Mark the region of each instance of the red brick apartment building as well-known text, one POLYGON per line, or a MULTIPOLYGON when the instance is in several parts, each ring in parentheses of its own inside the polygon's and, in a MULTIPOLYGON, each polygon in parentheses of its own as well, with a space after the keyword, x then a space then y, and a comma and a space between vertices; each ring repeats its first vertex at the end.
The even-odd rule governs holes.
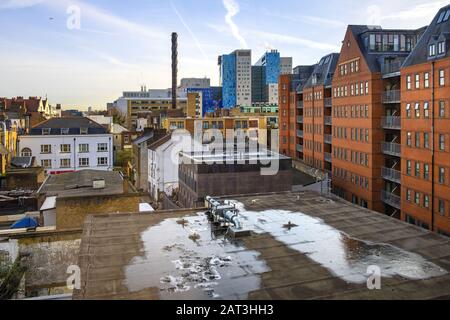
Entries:
MULTIPOLYGON (((293 158, 302 161, 307 165, 331 173, 334 193, 354 203, 446 235, 450 235, 450 88, 450 6, 446 6, 439 11, 430 26, 417 30, 389 30, 378 27, 350 25, 346 32, 340 54, 332 54, 321 59, 305 85, 297 87, 296 136, 296 152, 293 158), (328 57, 331 61, 328 66, 322 66, 328 57)), ((280 84, 280 112, 285 106, 281 103, 284 96, 292 97, 293 90, 284 93, 280 84)), ((293 133, 291 129, 279 138, 285 141, 292 141, 293 133)), ((292 144, 286 148, 292 152, 292 144)))
POLYGON ((300 116, 297 122, 303 122, 304 133, 303 142, 303 161, 308 165, 322 170, 331 174, 332 168, 331 164, 332 158, 332 95, 332 81, 334 73, 339 56, 336 52, 322 58, 315 68, 311 76, 303 88, 302 92, 303 106, 303 120, 300 116))
POLYGON ((299 66, 294 69, 292 75, 281 75, 279 83, 279 113, 280 135, 280 152, 283 154, 295 159, 303 159, 303 96, 302 91, 304 86, 309 79, 316 65, 310 66, 299 66))
POLYGON ((401 128, 401 171, 402 175, 401 204, 402 220, 445 235, 450 236, 450 5, 439 11, 402 67, 401 74, 401 115, 402 119, 401 128))

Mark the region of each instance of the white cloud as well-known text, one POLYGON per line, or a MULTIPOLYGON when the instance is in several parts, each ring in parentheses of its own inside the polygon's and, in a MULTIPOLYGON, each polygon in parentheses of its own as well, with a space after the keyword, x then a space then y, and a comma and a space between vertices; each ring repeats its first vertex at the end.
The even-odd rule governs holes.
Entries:
POLYGON ((30 7, 41 3, 45 1, 46 0, 0 0, 0 9, 14 9, 30 7))
POLYGON ((281 43, 294 45, 298 45, 314 49, 333 51, 341 51, 339 46, 323 42, 319 42, 303 38, 282 34, 266 32, 254 30, 248 32, 259 38, 265 43, 281 43))
POLYGON ((240 12, 240 8, 238 3, 234 0, 223 0, 223 4, 227 11, 227 13, 225 16, 225 20, 229 27, 233 35, 239 42, 242 49, 244 49, 248 48, 247 42, 246 41, 240 33, 238 26, 234 23, 233 18, 235 16, 240 12))

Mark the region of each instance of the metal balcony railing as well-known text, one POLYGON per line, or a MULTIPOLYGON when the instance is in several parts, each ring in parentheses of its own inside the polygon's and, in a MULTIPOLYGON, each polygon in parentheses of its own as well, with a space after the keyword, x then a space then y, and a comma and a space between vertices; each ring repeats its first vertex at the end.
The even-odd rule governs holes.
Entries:
POLYGON ((297 137, 302 138, 304 137, 304 132, 301 130, 297 130, 297 137))
POLYGON ((400 130, 401 128, 401 117, 391 116, 387 116, 389 117, 383 117, 382 120, 382 127, 386 129, 396 129, 400 130))
POLYGON ((383 167, 382 168, 382 177, 387 180, 400 184, 401 184, 401 172, 397 170, 389 168, 383 167))
POLYGON ((332 125, 332 117, 330 116, 326 116, 325 115, 324 120, 325 125, 332 125))
POLYGON ((299 109, 303 109, 303 101, 299 101, 297 104, 297 108, 299 109))
POLYGON ((396 143, 383 142, 382 145, 382 152, 389 155, 400 157, 401 155, 401 145, 396 143))
POLYGON ((326 161, 331 163, 332 161, 332 157, 331 153, 324 153, 325 162, 326 161))
POLYGON ((400 103, 400 90, 387 90, 389 91, 384 91, 383 94, 382 99, 383 103, 400 103))
POLYGON ((325 133, 324 138, 325 143, 331 144, 332 142, 332 135, 328 134, 326 134, 325 133))
POLYGON ((386 191, 382 191, 381 196, 381 200, 385 203, 395 208, 400 209, 401 209, 401 198, 398 196, 393 194, 386 191))
POLYGON ((303 123, 303 116, 298 116, 297 119, 297 123, 303 123))
POLYGON ((404 60, 402 59, 403 60, 385 61, 381 66, 381 71, 383 75, 384 76, 392 74, 399 73, 404 60))
POLYGON ((326 98, 324 99, 324 103, 325 107, 332 107, 332 98, 330 97, 331 98, 326 98))

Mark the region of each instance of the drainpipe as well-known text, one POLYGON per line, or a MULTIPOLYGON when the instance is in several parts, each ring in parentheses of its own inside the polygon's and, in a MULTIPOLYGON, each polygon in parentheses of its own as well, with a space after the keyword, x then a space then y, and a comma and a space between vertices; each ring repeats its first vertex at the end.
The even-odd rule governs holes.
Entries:
POLYGON ((432 114, 431 135, 432 138, 431 149, 432 164, 431 169, 431 181, 432 185, 431 196, 432 200, 431 209, 431 231, 434 232, 435 230, 435 218, 434 214, 435 208, 435 201, 434 197, 435 193, 435 61, 432 61, 432 69, 431 75, 432 83, 431 110, 432 114))

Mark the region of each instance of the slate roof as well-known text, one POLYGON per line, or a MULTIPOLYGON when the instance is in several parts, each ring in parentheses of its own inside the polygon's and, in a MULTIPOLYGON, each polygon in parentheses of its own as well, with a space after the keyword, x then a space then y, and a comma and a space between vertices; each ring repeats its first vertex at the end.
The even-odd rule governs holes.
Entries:
POLYGON ((69 135, 76 135, 80 134, 81 128, 88 128, 88 134, 106 134, 107 130, 105 127, 90 119, 85 117, 62 117, 60 118, 52 118, 44 121, 33 127, 30 131, 30 135, 42 135, 42 129, 51 129, 50 135, 61 135, 61 129, 69 129, 69 135))
POLYGON ((419 41, 415 48, 408 57, 402 67, 406 67, 427 62, 428 61, 428 46, 432 40, 436 40, 441 37, 446 40, 446 51, 444 55, 436 57, 436 59, 442 59, 450 56, 450 18, 446 21, 440 22, 442 23, 437 23, 440 17, 444 12, 444 14, 450 10, 450 4, 439 10, 435 17, 422 36, 419 41))
POLYGON ((334 73, 339 57, 339 53, 331 53, 331 54, 324 56, 316 66, 310 77, 304 87, 307 88, 320 85, 327 86, 331 86, 332 81, 334 73), (314 77, 317 77, 317 81, 313 84, 314 77))

